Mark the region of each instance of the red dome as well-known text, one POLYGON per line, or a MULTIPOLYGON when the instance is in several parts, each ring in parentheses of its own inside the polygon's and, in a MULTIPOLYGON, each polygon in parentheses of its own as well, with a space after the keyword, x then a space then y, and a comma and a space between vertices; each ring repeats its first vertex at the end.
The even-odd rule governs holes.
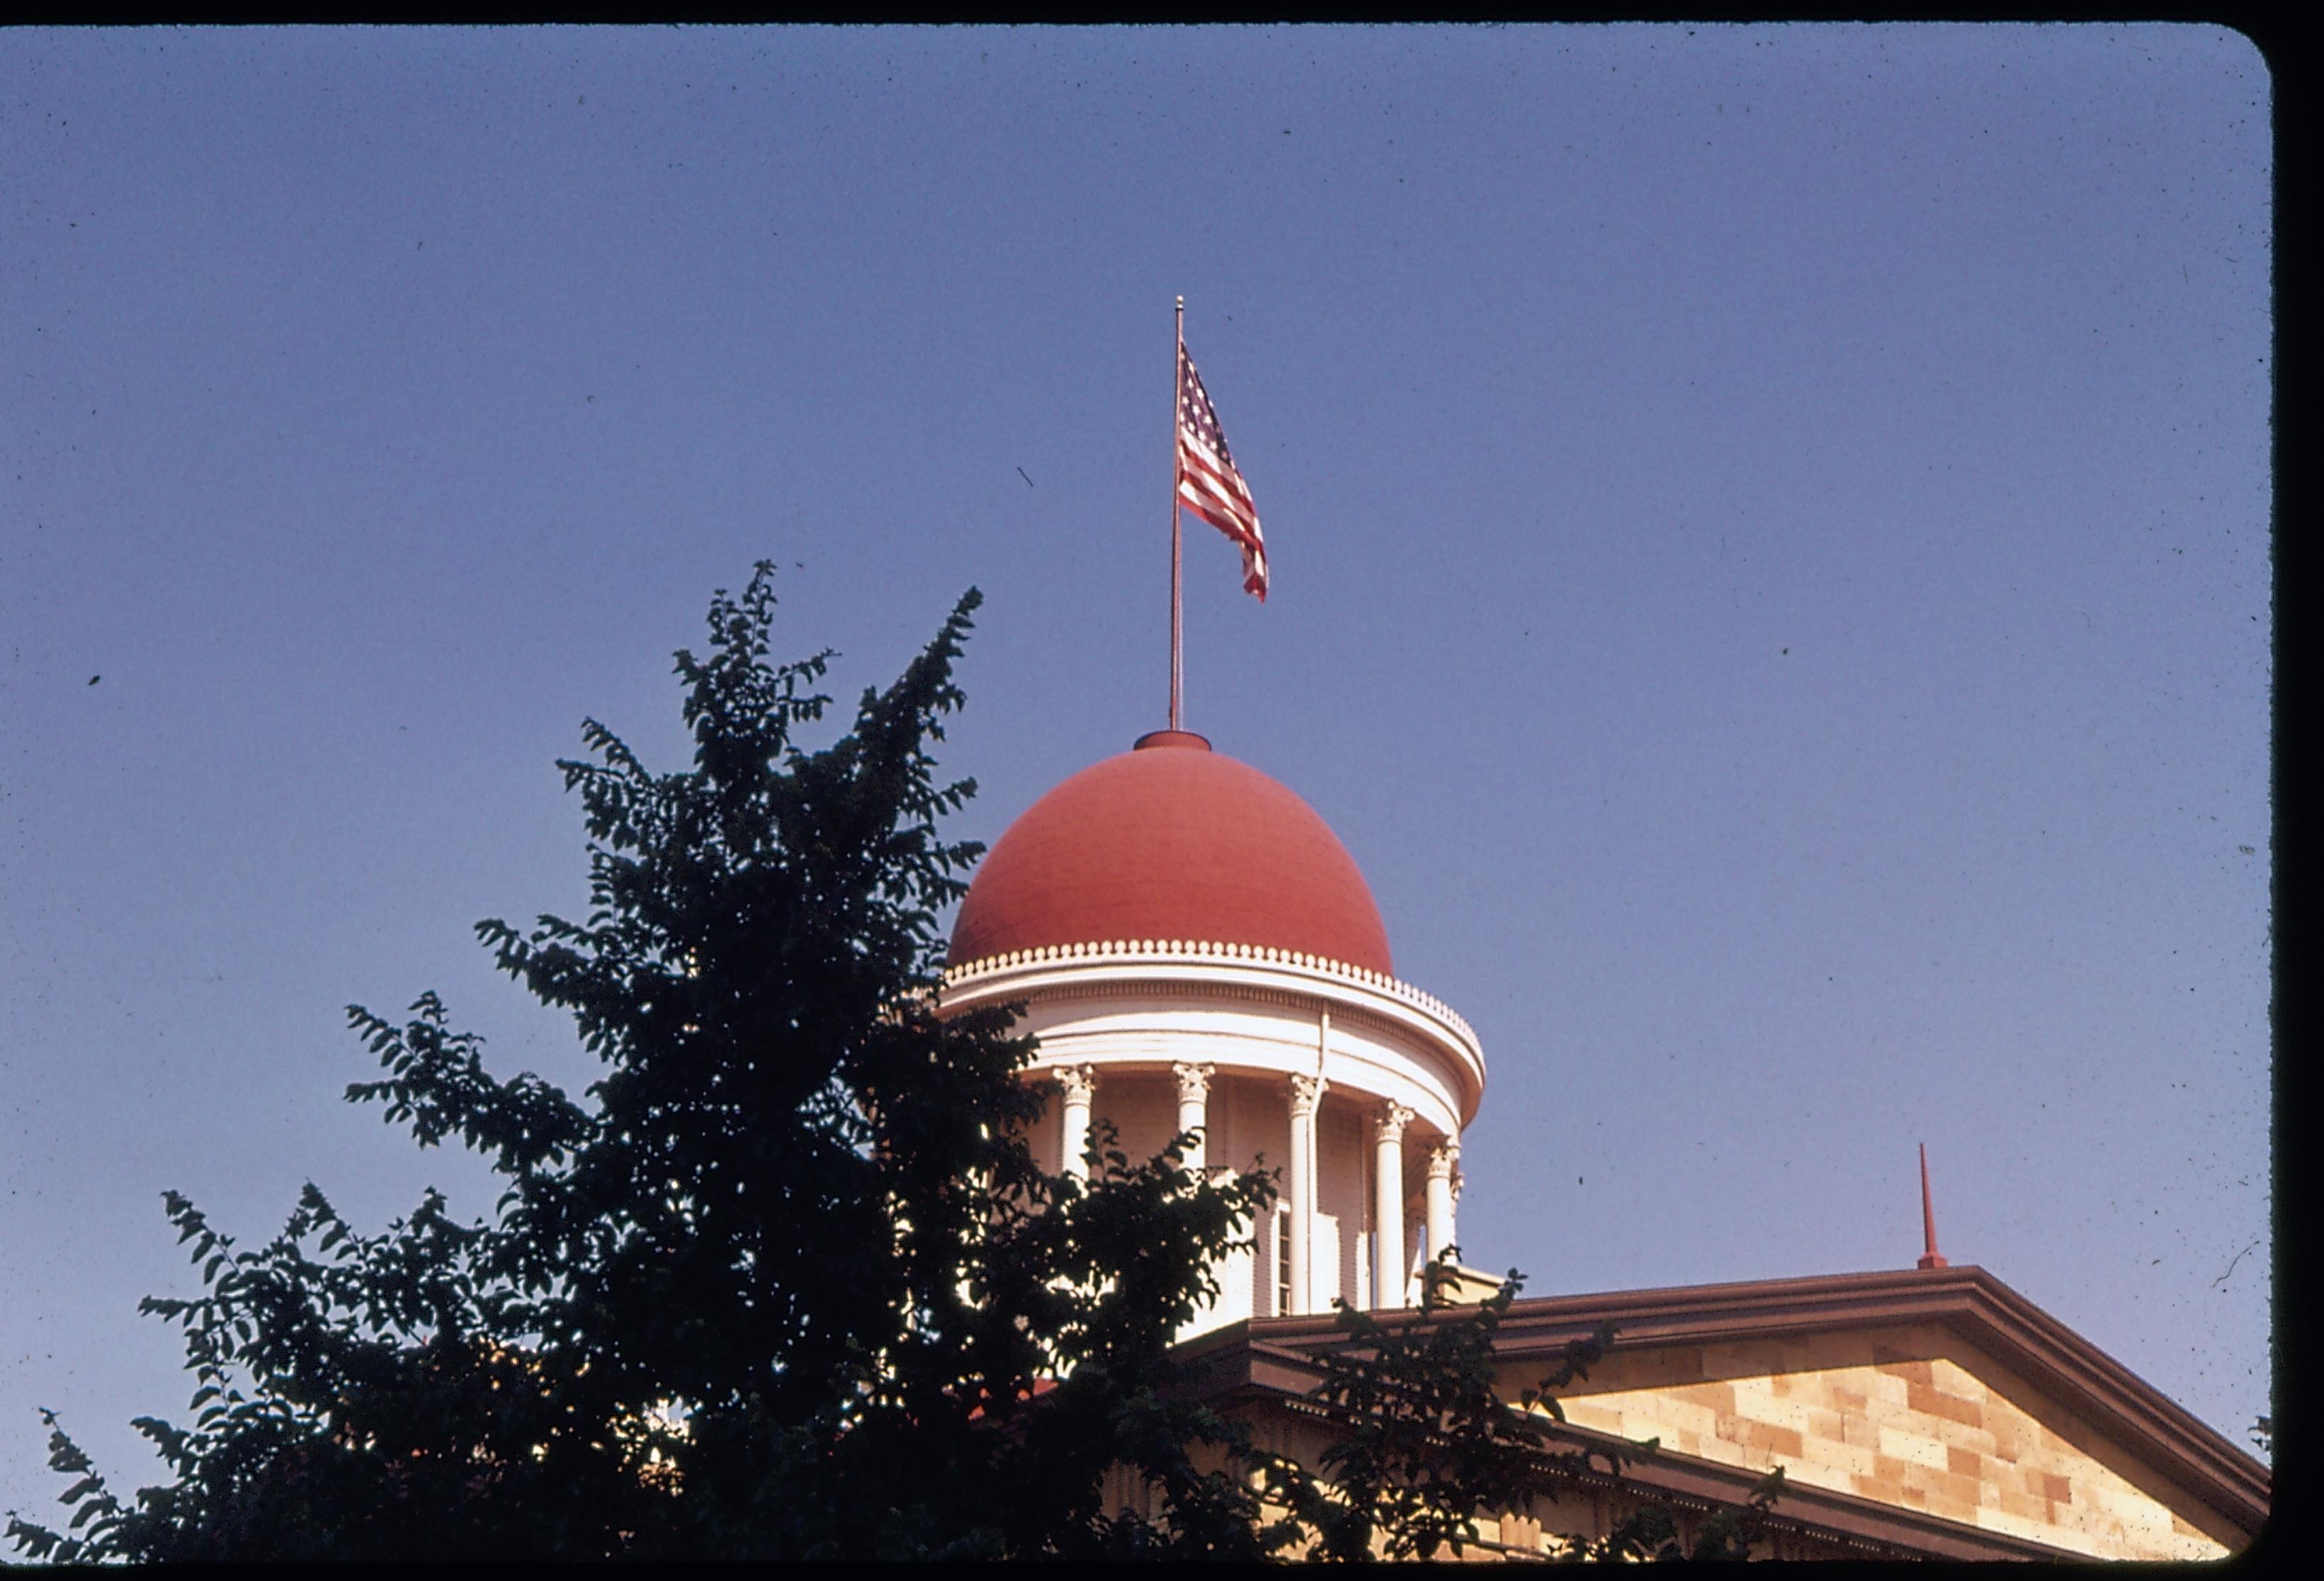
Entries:
POLYGON ((1298 796, 1264 773, 1212 750, 1202 736, 1157 731, 1125 753, 1079 772, 1047 794, 1009 827, 984 859, 961 907, 948 956, 956 965, 1035 947, 1148 939, 1272 946, 1393 975, 1392 957, 1378 909, 1356 864, 1323 819, 1298 796))

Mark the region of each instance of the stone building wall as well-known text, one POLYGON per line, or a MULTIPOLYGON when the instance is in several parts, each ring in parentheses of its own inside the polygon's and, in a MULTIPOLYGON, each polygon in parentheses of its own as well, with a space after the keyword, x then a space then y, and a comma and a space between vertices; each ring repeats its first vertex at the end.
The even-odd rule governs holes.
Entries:
MULTIPOLYGON (((2226 1554, 2229 1525, 2211 1519, 2209 1531, 2172 1512, 2203 1507, 2023 1377, 1937 1325, 1724 1345, 1686 1345, 1611 1355, 1559 1397, 1572 1423, 1635 1438, 1658 1438, 1665 1449, 1760 1472, 1780 1465, 1793 1482, 1845 1493, 2094 1556, 2157 1559, 2211 1558, 2226 1554)), ((1513 1371, 1505 1381, 1513 1391, 1525 1379, 1513 1371)))

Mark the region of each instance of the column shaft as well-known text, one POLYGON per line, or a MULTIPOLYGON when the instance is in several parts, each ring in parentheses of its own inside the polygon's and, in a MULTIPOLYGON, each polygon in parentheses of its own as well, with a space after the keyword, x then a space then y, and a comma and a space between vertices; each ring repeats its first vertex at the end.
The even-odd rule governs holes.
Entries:
POLYGON ((1316 1077, 1296 1074, 1290 1077, 1290 1133, 1288 1175, 1289 1212, 1287 1216, 1289 1308, 1291 1314, 1305 1314, 1316 1309, 1313 1287, 1313 1241, 1316 1199, 1315 1124, 1323 1082, 1316 1077))
POLYGON ((1085 1181, 1088 1177, 1087 1158, 1091 1124, 1091 1109, 1095 1074, 1093 1066, 1060 1067, 1053 1072, 1062 1096, 1058 1173, 1085 1181))
POLYGON ((1458 1141, 1446 1140, 1430 1148, 1426 1183, 1426 1243, 1427 1261, 1433 1263, 1455 1244, 1453 1175, 1459 1154, 1458 1141))
POLYGON ((1407 1305, 1403 1222, 1404 1188, 1402 1134, 1414 1112, 1399 1104, 1385 1104, 1375 1123, 1376 1157, 1374 1226, 1375 1235, 1373 1306, 1379 1308, 1400 1308, 1407 1305))
POLYGON ((1176 1131, 1196 1133, 1196 1141, 1186 1150, 1182 1161, 1186 1170, 1199 1174, 1205 1170, 1208 1135, 1207 1100, 1214 1066, 1205 1063, 1178 1062, 1172 1067, 1178 1090, 1176 1131))

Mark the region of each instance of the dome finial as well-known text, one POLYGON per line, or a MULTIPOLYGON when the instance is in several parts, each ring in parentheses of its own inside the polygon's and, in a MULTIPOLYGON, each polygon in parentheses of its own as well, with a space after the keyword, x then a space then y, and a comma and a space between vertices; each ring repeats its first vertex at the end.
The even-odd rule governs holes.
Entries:
POLYGON ((1208 752, 1212 750, 1212 744, 1208 738, 1195 733, 1173 728, 1149 732, 1138 737, 1133 744, 1133 751, 1139 751, 1156 748, 1183 748, 1208 752))

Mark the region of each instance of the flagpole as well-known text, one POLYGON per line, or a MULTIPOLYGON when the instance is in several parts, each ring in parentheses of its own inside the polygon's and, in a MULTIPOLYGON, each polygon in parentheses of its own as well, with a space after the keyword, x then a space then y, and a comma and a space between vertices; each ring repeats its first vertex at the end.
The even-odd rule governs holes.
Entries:
POLYGON ((1176 298, 1176 360, 1174 369, 1173 393, 1173 474, 1171 512, 1171 541, 1170 683, 1168 726, 1175 733, 1182 727, 1183 661, 1181 573, 1181 525, 1178 495, 1180 471, 1178 434, 1180 418, 1178 410, 1184 381, 1184 297, 1176 298))

